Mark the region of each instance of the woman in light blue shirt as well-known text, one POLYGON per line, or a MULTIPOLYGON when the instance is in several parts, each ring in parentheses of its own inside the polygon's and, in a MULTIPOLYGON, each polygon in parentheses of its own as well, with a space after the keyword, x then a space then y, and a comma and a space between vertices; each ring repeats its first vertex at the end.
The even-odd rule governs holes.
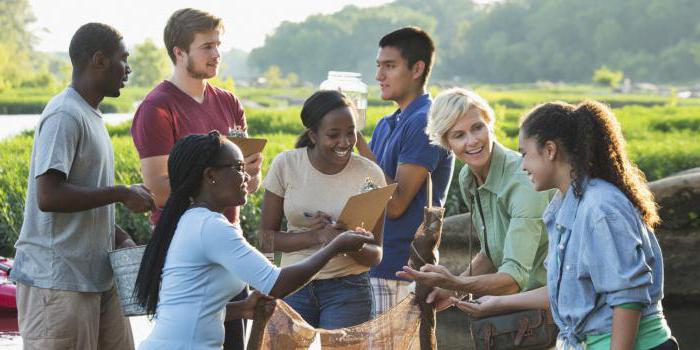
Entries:
POLYGON ((663 315, 661 301, 663 294, 663 257, 658 243, 652 230, 660 221, 652 195, 641 172, 627 157, 619 124, 611 111, 601 103, 588 101, 576 106, 564 103, 549 103, 538 106, 526 116, 521 127, 519 144, 523 158, 522 166, 539 192, 554 188, 558 191, 542 217, 549 233, 549 251, 547 259, 547 287, 514 296, 480 298, 480 304, 461 302, 457 306, 478 316, 538 307, 549 307, 560 330, 557 349, 614 349, 619 350, 678 349, 663 315))
POLYGON ((286 296, 305 284, 332 258, 338 253, 358 251, 366 243, 373 243, 373 238, 365 233, 343 232, 314 254, 302 261, 281 269, 274 266, 243 238, 240 226, 230 224, 223 214, 224 209, 245 204, 249 177, 244 170, 244 159, 239 148, 215 131, 205 135, 190 135, 177 142, 170 154, 168 164, 171 192, 142 260, 135 288, 137 299, 150 315, 155 314, 155 325, 150 335, 141 345, 140 349, 221 349, 224 341, 224 319, 251 317, 258 294, 254 294, 248 301, 226 304, 249 283, 260 292, 276 297, 286 296))

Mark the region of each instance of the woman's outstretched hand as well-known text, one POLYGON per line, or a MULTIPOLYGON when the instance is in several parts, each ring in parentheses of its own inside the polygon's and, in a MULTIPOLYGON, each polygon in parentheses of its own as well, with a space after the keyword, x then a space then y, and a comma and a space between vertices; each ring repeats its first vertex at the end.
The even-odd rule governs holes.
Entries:
POLYGON ((470 315, 478 318, 493 315, 499 314, 509 311, 502 309, 499 296, 484 296, 475 300, 462 300, 452 297, 451 299, 456 307, 470 315))
POLYGON ((365 244, 375 244, 374 236, 369 232, 362 230, 357 230, 355 231, 345 231, 334 238, 329 244, 333 245, 334 250, 338 253, 346 253, 359 251, 363 248, 365 244))

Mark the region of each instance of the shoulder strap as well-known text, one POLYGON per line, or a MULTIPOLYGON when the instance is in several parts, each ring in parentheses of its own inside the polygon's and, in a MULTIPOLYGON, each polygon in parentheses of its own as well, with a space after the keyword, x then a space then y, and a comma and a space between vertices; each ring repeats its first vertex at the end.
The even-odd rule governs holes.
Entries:
MULTIPOLYGON (((478 209, 482 223, 484 240, 485 251, 488 258, 491 259, 491 258, 487 236, 488 238, 486 227, 487 226, 484 218, 482 206, 481 203, 478 187, 477 185, 475 189, 476 199, 478 209)), ((478 184, 476 177, 474 176, 475 185, 476 184, 478 184)))

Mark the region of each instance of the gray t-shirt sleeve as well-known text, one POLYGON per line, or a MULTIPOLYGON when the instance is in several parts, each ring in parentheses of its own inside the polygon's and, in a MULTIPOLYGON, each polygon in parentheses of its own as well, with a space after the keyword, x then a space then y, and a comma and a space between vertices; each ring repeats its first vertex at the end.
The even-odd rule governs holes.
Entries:
POLYGON ((34 156, 34 160, 36 165, 35 172, 35 176, 38 177, 46 173, 49 169, 53 169, 62 172, 68 177, 73 164, 80 139, 80 127, 78 122, 75 117, 64 112, 58 111, 47 116, 41 121, 36 137, 37 148, 34 156))
POLYGON ((228 223, 223 216, 207 218, 201 230, 201 240, 205 256, 211 261, 224 267, 227 271, 246 283, 265 294, 269 294, 279 275, 280 269, 268 261, 268 259, 246 241, 239 227, 228 223))

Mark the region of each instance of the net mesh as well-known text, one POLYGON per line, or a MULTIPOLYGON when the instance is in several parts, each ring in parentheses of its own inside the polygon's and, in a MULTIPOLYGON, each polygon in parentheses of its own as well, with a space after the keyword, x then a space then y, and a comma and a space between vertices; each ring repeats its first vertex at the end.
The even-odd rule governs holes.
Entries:
MULTIPOLYGON (((295 311, 281 300, 276 300, 276 307, 272 315, 264 311, 264 303, 259 303, 256 313, 257 328, 254 322, 249 343, 249 349, 290 350, 309 349, 318 334, 322 349, 362 350, 367 349, 436 350, 435 323, 435 309, 424 301, 431 289, 418 283, 415 292, 377 318, 358 325, 334 330, 318 329, 312 327, 295 311)), ((417 269, 424 265, 437 263, 437 250, 440 243, 444 212, 444 208, 431 206, 432 190, 430 176, 428 173, 427 186, 428 207, 424 208, 424 218, 411 243, 410 264, 412 268, 417 269)))
POLYGON ((277 305, 267 325, 263 336, 261 349, 274 350, 306 350, 313 342, 318 333, 322 349, 354 350, 377 349, 419 350, 419 344, 418 333, 420 321, 420 311, 418 306, 415 302, 415 297, 412 293, 409 296, 389 310, 373 320, 351 327, 333 330, 320 329, 314 328, 305 322, 303 318, 288 305, 281 300, 276 301, 277 305))

